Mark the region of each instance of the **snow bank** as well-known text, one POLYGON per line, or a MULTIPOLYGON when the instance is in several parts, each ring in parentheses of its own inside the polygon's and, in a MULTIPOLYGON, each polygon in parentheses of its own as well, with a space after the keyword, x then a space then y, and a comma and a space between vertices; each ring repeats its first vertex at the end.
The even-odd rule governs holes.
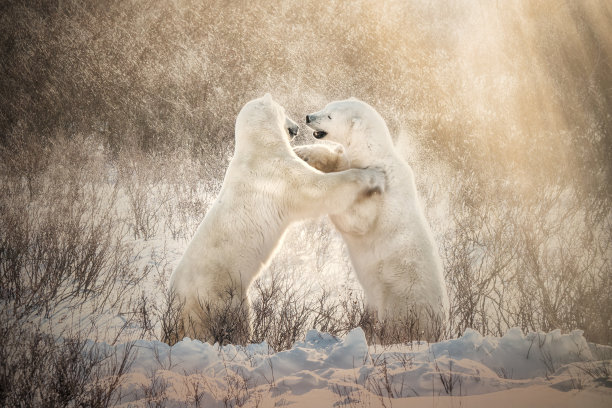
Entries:
MULTIPOLYGON (((582 370, 567 370, 598 359, 602 353, 594 354, 579 330, 564 335, 558 330, 547 333, 530 333, 524 336, 519 329, 511 329, 502 338, 486 337, 468 329, 462 337, 433 344, 417 343, 388 347, 368 346, 363 331, 357 328, 341 339, 313 330, 291 349, 276 353, 265 342, 244 347, 230 345, 221 347, 186 338, 173 346, 154 341, 136 341, 137 356, 123 385, 122 404, 140 405, 162 397, 166 406, 177 406, 193 400, 193 391, 197 389, 206 406, 223 406, 229 400, 248 406, 249 399, 255 406, 263 401, 300 406, 308 395, 327 396, 330 407, 334 402, 350 404, 365 398, 399 398, 454 395, 459 396, 486 394, 520 387, 551 386, 571 380, 582 370)), ((610 359, 612 348, 600 347, 610 359)), ((612 395, 609 388, 604 387, 606 398, 612 395)), ((124 350, 125 345, 118 345, 118 351, 124 350)), ((109 347, 99 343, 97 347, 109 347)))

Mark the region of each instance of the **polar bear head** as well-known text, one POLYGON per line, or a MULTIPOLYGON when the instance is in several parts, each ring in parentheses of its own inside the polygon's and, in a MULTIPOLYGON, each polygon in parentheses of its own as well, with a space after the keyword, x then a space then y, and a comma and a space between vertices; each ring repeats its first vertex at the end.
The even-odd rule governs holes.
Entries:
POLYGON ((367 149, 372 153, 376 146, 388 147, 392 142, 386 123, 380 114, 372 107, 366 103, 355 98, 331 102, 322 110, 306 116, 306 123, 314 130, 313 134, 315 138, 329 140, 344 145, 348 150, 367 149))
POLYGON ((266 146, 279 142, 286 144, 297 135, 299 129, 298 125, 287 116, 283 107, 273 100, 268 92, 265 96, 248 102, 241 110, 237 116, 235 129, 236 147, 249 146, 266 146))

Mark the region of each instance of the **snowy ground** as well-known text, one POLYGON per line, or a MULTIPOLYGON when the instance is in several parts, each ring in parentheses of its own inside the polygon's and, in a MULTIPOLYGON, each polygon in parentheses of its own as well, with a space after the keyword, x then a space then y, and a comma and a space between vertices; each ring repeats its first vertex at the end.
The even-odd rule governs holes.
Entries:
POLYGON ((163 406, 180 407, 199 399, 201 406, 210 407, 237 406, 286 406, 297 407, 342 406, 356 407, 379 406, 488 406, 493 403, 499 406, 557 406, 608 407, 612 401, 612 384, 603 378, 603 372, 611 368, 612 348, 588 344, 579 330, 566 335, 557 331, 524 335, 517 329, 510 330, 503 338, 484 337, 469 329, 461 338, 433 344, 411 344, 388 347, 368 346, 363 331, 359 327, 340 340, 312 329, 303 341, 296 343, 292 349, 276 353, 264 343, 244 347, 226 346, 222 348, 195 340, 185 339, 172 347, 160 342, 136 341, 137 355, 133 365, 123 384, 121 406, 146 406, 162 401, 163 406))
MULTIPOLYGON (((128 344, 134 344, 134 362, 122 380, 119 405, 123 407, 146 407, 153 406, 176 407, 194 406, 209 407, 404 407, 481 407, 495 405, 499 407, 612 407, 612 347, 589 344, 579 330, 566 334, 559 332, 523 334, 519 329, 510 329, 502 338, 484 337, 472 330, 466 331, 462 337, 433 344, 415 343, 384 347, 367 344, 363 330, 356 328, 341 339, 313 330, 288 350, 277 352, 264 343, 242 347, 229 345, 222 348, 195 340, 185 339, 171 347, 159 341, 138 340, 134 343, 125 343, 135 338, 141 327, 129 323, 129 316, 85 309, 78 316, 63 311, 49 319, 49 325, 60 332, 74 326, 75 319, 85 327, 91 316, 97 315, 97 325, 106 330, 91 347, 101 349, 116 347, 120 357, 128 344), (117 330, 122 330, 121 343, 115 346, 107 346, 117 336, 117 330)), ((306 239, 315 223, 290 228, 286 241, 270 266, 291 274, 294 284, 332 285, 334 289, 357 287, 346 273, 346 263, 340 239, 332 234, 325 244, 328 259, 337 260, 318 267, 311 254, 322 249, 311 247, 317 241, 306 239)), ((160 305, 171 272, 179 261, 188 239, 169 239, 165 231, 159 231, 156 236, 147 240, 134 238, 134 261, 147 275, 138 287, 153 305, 160 305)))
MULTIPOLYGON (((415 343, 383 347, 367 344, 363 331, 357 327, 341 339, 313 330, 288 350, 276 352, 265 343, 240 346, 214 346, 197 340, 185 339, 171 347, 159 341, 139 340, 135 342, 135 360, 122 382, 119 406, 126 407, 162 406, 167 407, 199 406, 204 407, 345 407, 481 407, 495 405, 499 407, 612 407, 612 383, 609 378, 612 367, 612 347, 589 344, 579 330, 564 335, 559 331, 523 334, 519 329, 511 329, 501 338, 483 336, 472 330, 466 331, 462 337, 433 344, 415 343)), ((355 287, 356 283, 345 276, 341 240, 333 236, 326 244, 330 259, 338 260, 318 269, 313 263, 311 241, 304 238, 309 232, 302 227, 292 227, 286 237, 284 244, 270 267, 300 272, 293 278, 301 285, 304 278, 316 284, 355 287), (291 259, 291 265, 283 264, 283 259, 291 259)), ((132 260, 149 273, 139 287, 153 304, 160 302, 171 272, 178 262, 189 240, 170 239, 161 231, 150 240, 135 239, 137 257, 132 260)), ((108 329, 107 342, 116 337, 115 329, 124 328, 122 340, 133 339, 139 328, 125 329, 126 316, 102 313, 97 324, 108 329)), ((91 345, 102 349, 111 348, 106 343, 98 342, 91 345)), ((128 343, 116 345, 120 356, 128 343)))
MULTIPOLYGON (((135 342, 136 357, 122 384, 120 407, 166 406, 171 407, 197 406, 208 407, 325 407, 329 406, 370 407, 478 407, 495 405, 499 407, 612 407, 612 382, 608 379, 612 365, 612 347, 589 344, 579 330, 566 334, 559 332, 523 334, 519 329, 511 329, 501 338, 483 336, 472 330, 467 330, 461 338, 433 344, 416 343, 384 347, 367 344, 363 331, 358 327, 343 338, 338 338, 313 330, 291 348, 277 353, 264 343, 243 347, 230 345, 221 348, 195 340, 185 339, 171 347, 161 342, 141 340, 135 342)), ((151 269, 142 285, 143 292, 150 294, 161 293, 187 242, 157 237, 152 240, 137 242, 142 248, 136 261, 151 269)), ((315 271, 307 254, 313 248, 303 247, 303 254, 292 252, 293 266, 298 270, 315 271)), ((287 258, 284 249, 297 247, 294 241, 303 242, 304 229, 292 227, 277 259, 287 258)), ((332 265, 332 270, 319 271, 308 279, 332 282, 330 274, 338 273, 340 267, 332 265)), ((125 321, 116 316, 105 322, 106 327, 120 327, 125 321)), ((331 259, 341 259, 341 247, 337 247, 331 259)), ((105 343, 95 343, 94 347, 109 348, 105 343)), ((117 346, 121 354, 125 343, 117 346)), ((134 338, 127 329, 126 338, 134 338)))

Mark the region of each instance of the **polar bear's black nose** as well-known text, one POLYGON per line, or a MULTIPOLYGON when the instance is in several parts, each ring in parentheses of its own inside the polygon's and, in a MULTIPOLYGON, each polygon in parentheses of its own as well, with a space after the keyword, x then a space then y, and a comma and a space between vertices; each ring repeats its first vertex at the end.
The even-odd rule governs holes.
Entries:
POLYGON ((306 123, 310 123, 311 122, 311 118, 310 115, 306 115, 306 123))

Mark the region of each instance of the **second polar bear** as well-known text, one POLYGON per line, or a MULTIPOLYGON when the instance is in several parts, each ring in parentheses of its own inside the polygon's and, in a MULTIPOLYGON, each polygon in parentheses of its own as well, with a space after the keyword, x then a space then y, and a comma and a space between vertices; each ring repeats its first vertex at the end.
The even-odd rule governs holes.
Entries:
POLYGON ((247 288, 271 257, 287 227, 294 221, 345 210, 358 198, 384 189, 384 172, 371 169, 352 169, 336 173, 326 174, 310 167, 296 156, 289 143, 289 137, 297 134, 298 126, 287 117, 283 108, 267 94, 263 98, 255 99, 244 106, 236 119, 234 155, 226 172, 221 191, 200 225, 170 280, 170 289, 183 304, 182 325, 178 338, 169 340, 180 340, 184 335, 209 341, 242 343, 248 340, 249 309, 246 294, 247 288))
POLYGON ((348 168, 378 167, 384 170, 386 175, 386 186, 384 194, 362 199, 340 214, 331 214, 330 218, 343 237, 359 281, 363 287, 368 305, 376 310, 379 318, 385 320, 402 318, 402 312, 418 318, 422 330, 435 333, 446 320, 449 303, 441 263, 433 236, 418 200, 414 178, 411 168, 396 152, 386 123, 377 111, 365 102, 352 98, 330 103, 321 111, 306 116, 306 122, 314 131, 315 138, 333 141, 343 146, 345 151, 319 144, 295 147, 294 151, 312 166, 323 171, 339 171, 348 168))

